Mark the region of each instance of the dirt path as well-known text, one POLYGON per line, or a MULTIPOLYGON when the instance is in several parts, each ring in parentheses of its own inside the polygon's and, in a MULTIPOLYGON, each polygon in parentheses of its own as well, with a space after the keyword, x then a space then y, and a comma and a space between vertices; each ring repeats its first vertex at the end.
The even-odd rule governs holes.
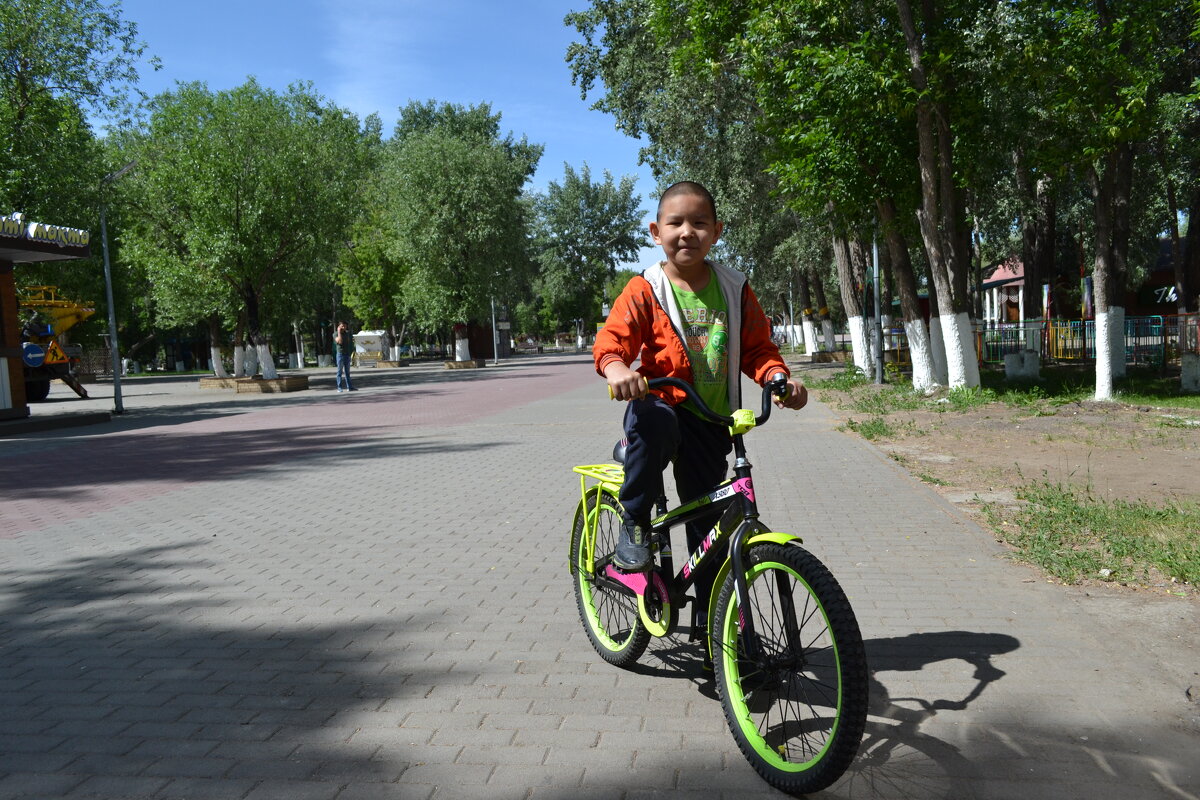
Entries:
MULTIPOLYGON (((1062 484, 1089 492, 1092 498, 1146 503, 1157 506, 1200 500, 1200 412, 1087 401, 1055 405, 1045 402, 1018 408, 997 401, 971 410, 902 410, 886 414, 886 433, 871 440, 902 466, 988 529, 989 525, 982 510, 985 504, 1017 504, 1016 489, 1034 483, 1062 484)), ((846 409, 846 393, 818 388, 815 395, 832 408, 849 428, 870 421, 875 415, 846 409)), ((1123 587, 1127 590, 1178 591, 1180 587, 1154 580, 1150 585, 1123 587)), ((813 367, 807 374, 814 379, 830 376, 830 368, 813 367)), ((1194 600, 1200 600, 1200 586, 1184 589, 1194 600)))

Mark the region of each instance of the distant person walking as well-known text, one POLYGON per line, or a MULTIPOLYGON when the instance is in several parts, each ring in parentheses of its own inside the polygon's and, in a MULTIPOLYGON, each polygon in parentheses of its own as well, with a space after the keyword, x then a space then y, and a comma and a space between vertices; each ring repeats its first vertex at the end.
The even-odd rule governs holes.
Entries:
POLYGON ((336 355, 336 384, 338 393, 343 392, 343 381, 347 391, 355 391, 350 380, 350 367, 353 350, 353 339, 345 322, 339 321, 336 329, 334 338, 336 355))

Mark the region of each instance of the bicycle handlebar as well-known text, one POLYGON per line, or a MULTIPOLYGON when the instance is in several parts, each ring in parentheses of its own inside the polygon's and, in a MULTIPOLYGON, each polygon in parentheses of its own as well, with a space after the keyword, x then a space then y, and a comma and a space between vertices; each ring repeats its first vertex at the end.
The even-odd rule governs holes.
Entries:
MULTIPOLYGON (((665 377, 646 380, 647 387, 651 389, 668 386, 674 387, 683 391, 694 404, 700 415, 715 423, 731 427, 734 423, 733 417, 720 415, 707 406, 691 384, 676 378, 665 377)), ((778 373, 762 387, 762 414, 755 418, 755 426, 764 424, 768 421, 772 409, 771 396, 786 397, 789 390, 786 374, 778 373)))

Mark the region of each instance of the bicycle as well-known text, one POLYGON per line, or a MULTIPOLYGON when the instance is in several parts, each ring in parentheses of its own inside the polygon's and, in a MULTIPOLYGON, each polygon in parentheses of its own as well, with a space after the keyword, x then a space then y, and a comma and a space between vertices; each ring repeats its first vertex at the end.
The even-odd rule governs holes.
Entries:
MULTIPOLYGON (((668 510, 665 495, 657 499, 649 544, 656 561, 647 572, 622 572, 611 563, 622 520, 619 492, 625 474, 619 463, 574 466, 580 476, 581 498, 573 517, 569 564, 581 620, 595 651, 609 664, 629 668, 645 652, 651 637, 667 637, 677 625, 679 610, 695 600, 685 593, 699 581, 712 579, 704 643, 729 729, 746 759, 770 785, 794 795, 816 792, 840 778, 855 757, 866 723, 869 677, 862 638, 851 605, 829 570, 801 545, 800 537, 771 530, 760 521, 743 434, 770 419, 771 396, 786 393, 786 377, 779 375, 763 388, 761 415, 742 408, 728 418, 709 409, 687 383, 671 378, 649 380, 648 389, 671 385, 682 389, 707 419, 730 426, 735 457, 733 475, 712 491, 668 510), (670 544, 670 528, 718 511, 721 519, 675 574, 670 544)), ((620 461, 620 442, 613 458, 620 461)))

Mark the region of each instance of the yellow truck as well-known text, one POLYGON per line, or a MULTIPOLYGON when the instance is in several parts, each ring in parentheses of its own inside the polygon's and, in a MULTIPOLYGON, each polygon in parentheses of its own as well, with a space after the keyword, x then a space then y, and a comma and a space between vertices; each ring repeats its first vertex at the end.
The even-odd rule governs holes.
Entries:
POLYGON ((42 402, 48 397, 51 381, 59 378, 84 399, 88 396, 78 377, 77 369, 82 353, 82 347, 64 343, 61 339, 66 332, 95 313, 94 307, 59 298, 56 286, 33 286, 17 290, 18 301, 23 319, 21 336, 26 398, 28 402, 42 402))

